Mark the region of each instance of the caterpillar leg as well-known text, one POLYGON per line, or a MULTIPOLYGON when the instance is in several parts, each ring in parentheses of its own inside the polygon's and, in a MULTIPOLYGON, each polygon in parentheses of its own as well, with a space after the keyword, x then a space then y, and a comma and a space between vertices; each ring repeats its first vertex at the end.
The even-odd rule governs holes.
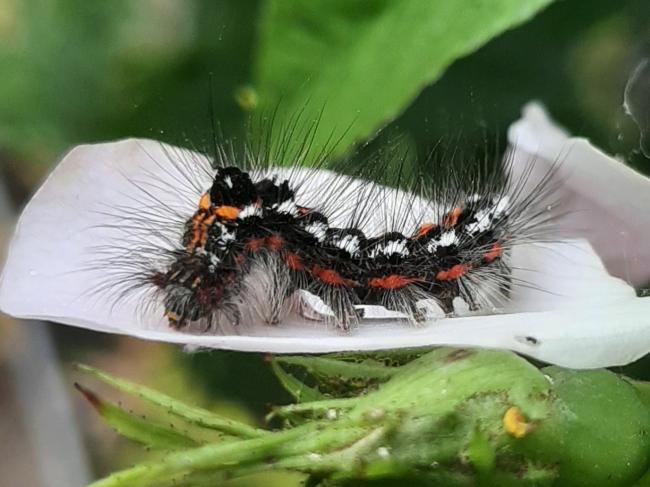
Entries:
POLYGON ((473 293, 469 292, 464 293, 462 297, 463 300, 467 303, 469 311, 474 312, 479 310, 480 306, 477 301, 473 293))
POLYGON ((167 288, 167 296, 164 301, 165 309, 165 315, 171 328, 180 330, 196 326, 205 332, 227 326, 238 326, 241 320, 241 315, 238 304, 234 302, 223 302, 207 307, 201 303, 201 298, 199 298, 190 290, 181 286, 176 286, 171 289, 167 288))
POLYGON ((188 327, 195 324, 204 332, 213 332, 216 330, 220 330, 224 331, 229 329, 238 328, 242 321, 242 316, 239 303, 235 302, 229 302, 227 303, 223 303, 219 308, 212 311, 210 315, 188 324, 188 327))
POLYGON ((334 326, 344 331, 347 331, 358 325, 361 319, 357 310, 353 305, 357 303, 354 295, 349 289, 337 287, 328 287, 320 296, 323 301, 332 311, 332 315, 328 317, 328 321, 332 322, 334 326))
POLYGON ((410 311, 409 315, 416 324, 420 324, 426 321, 428 316, 427 315, 427 310, 423 307, 419 306, 417 302, 410 303, 410 311))
POLYGON ((456 296, 449 294, 438 296, 438 302, 440 306, 446 315, 452 315, 454 312, 454 308, 453 301, 456 296))

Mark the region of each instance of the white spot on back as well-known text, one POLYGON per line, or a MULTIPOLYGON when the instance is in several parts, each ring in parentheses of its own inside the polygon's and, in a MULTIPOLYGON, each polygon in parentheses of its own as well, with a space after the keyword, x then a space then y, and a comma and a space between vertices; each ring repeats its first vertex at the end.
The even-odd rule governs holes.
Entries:
POLYGON ((331 239, 331 244, 341 249, 346 251, 352 255, 357 255, 359 251, 359 237, 355 235, 345 235, 341 237, 335 237, 331 239))
POLYGON ((507 195, 502 197, 495 197, 493 200, 493 206, 477 211, 475 215, 475 222, 468 224, 466 228, 469 233, 481 233, 487 231, 492 225, 494 221, 502 218, 507 212, 509 205, 509 199, 507 195))
POLYGON ((389 256, 395 253, 399 254, 402 256, 406 256, 410 254, 409 250, 407 248, 407 244, 406 240, 392 240, 382 245, 378 245, 372 249, 369 255, 372 259, 380 255, 384 255, 389 256))
POLYGON ((447 247, 458 243, 458 238, 454 229, 453 229, 444 233, 437 239, 430 241, 427 247, 428 252, 433 252, 439 247, 447 247))
POLYGON ((286 200, 278 206, 277 207, 277 211, 281 213, 285 213, 293 215, 297 215, 297 207, 293 201, 291 200, 286 200))
POLYGON ((257 216, 262 214, 262 212, 261 208, 260 208, 255 205, 248 205, 242 209, 238 215, 238 219, 244 219, 253 216, 257 216))
POLYGON ((308 225, 304 227, 304 230, 309 233, 313 236, 320 242, 321 242, 325 239, 328 226, 321 222, 316 222, 308 225))

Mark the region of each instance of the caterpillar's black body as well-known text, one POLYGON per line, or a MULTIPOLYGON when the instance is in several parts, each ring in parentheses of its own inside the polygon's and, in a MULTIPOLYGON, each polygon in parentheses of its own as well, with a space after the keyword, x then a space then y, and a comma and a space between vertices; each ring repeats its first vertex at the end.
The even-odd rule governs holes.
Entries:
MULTIPOLYGON (((239 323, 242 308, 250 304, 242 300, 244 282, 259 261, 274 267, 272 285, 277 284, 277 293, 282 294, 272 308, 282 307, 296 290, 306 290, 320 297, 334 313, 334 320, 339 327, 347 328, 359 319, 354 304, 377 304, 405 313, 417 321, 425 317, 417 305, 422 299, 433 299, 447 312, 451 311, 453 299, 461 296, 474 305, 476 294, 470 288, 484 277, 487 285, 499 287, 492 294, 502 294, 508 283, 507 250, 520 235, 521 201, 516 208, 502 189, 466 194, 444 203, 450 206, 439 212, 439 221, 421 221, 414 232, 406 234, 394 230, 368 236, 354 224, 344 229, 331 225, 326 209, 313 208, 296 199, 296 190, 290 180, 264 175, 257 180, 248 171, 227 165, 216 170, 211 187, 206 187, 195 212, 186 222, 184 235, 169 267, 152 271, 148 278, 162 293, 166 314, 172 327, 183 328, 197 321, 212 324, 225 320, 232 324, 239 323)), ((268 322, 276 322, 281 310, 271 308, 263 319, 268 322)))

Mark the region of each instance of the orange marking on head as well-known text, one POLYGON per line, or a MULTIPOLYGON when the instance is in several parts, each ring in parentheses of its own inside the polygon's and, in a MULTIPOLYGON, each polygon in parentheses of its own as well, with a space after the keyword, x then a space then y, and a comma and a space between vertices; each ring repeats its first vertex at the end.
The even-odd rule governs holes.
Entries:
POLYGON ((213 215, 206 214, 204 210, 201 209, 196 212, 191 221, 191 238, 187 245, 187 250, 191 251, 198 246, 204 246, 207 241, 209 227, 214 221, 216 217, 213 215))
POLYGON ((415 240, 421 238, 425 236, 430 232, 438 228, 438 224, 432 223, 426 223, 419 227, 414 236, 415 240))
POLYGON ((198 245, 202 247, 206 244, 208 236, 208 232, 209 228, 214 222, 216 218, 214 215, 209 215, 199 223, 197 230, 198 234, 198 245))
POLYGON ((239 214, 241 210, 236 207, 223 205, 215 208, 214 213, 219 219, 224 220, 235 220, 239 214))
POLYGON ((278 251, 283 248, 284 244, 284 240, 281 236, 276 234, 271 234, 273 235, 268 236, 265 241, 268 248, 273 251, 278 251))
POLYGON ((448 213, 444 216, 442 222, 444 227, 448 229, 453 227, 457 224, 458 220, 462 213, 462 209, 459 207, 455 207, 448 213))
POLYGON ((191 237, 186 247, 188 251, 192 251, 195 248, 199 241, 200 237, 197 228, 192 228, 191 235, 191 237))
POLYGON ((199 201, 199 209, 202 210, 207 210, 209 209, 211 205, 211 201, 210 194, 206 192, 201 197, 199 201))
POLYGON ((503 249, 502 248, 501 244, 497 241, 492 244, 492 245, 489 250, 485 253, 483 257, 486 262, 491 262, 498 258, 501 254, 503 249))
POLYGON ((312 274, 321 281, 325 283, 333 286, 352 287, 358 284, 354 281, 343 277, 336 271, 331 269, 325 269, 317 265, 312 268, 312 274))
POLYGON ((371 287, 389 290, 394 289, 399 289, 404 287, 415 282, 420 282, 424 280, 416 277, 410 277, 398 275, 393 274, 393 275, 386 276, 379 278, 373 278, 368 281, 369 288, 371 287))
POLYGON ((263 238, 252 238, 248 240, 244 246, 245 250, 249 251, 250 252, 255 252, 263 248, 265 244, 265 239, 263 238))
POLYGON ((191 252, 192 250, 200 244, 201 239, 201 235, 198 229, 196 228, 192 230, 192 235, 187 245, 187 250, 191 252))
POLYGON ((460 278, 470 270, 470 267, 466 264, 456 264, 449 269, 444 271, 439 271, 436 275, 436 280, 442 281, 453 280, 460 278))
POLYGON ((302 216, 312 213, 313 210, 311 208, 299 206, 298 205, 297 210, 298 214, 302 216))
POLYGON ((297 271, 301 271, 305 269, 305 267, 300 256, 294 253, 288 253, 285 257, 285 261, 288 267, 293 270, 297 271))

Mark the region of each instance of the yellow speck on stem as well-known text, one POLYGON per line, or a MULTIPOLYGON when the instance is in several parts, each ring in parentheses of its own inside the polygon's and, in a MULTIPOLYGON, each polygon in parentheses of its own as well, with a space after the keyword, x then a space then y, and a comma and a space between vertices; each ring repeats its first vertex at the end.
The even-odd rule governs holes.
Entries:
POLYGON ((513 406, 507 410, 503 417, 503 424, 506 432, 515 438, 519 439, 525 437, 528 431, 529 431, 528 424, 524 415, 518 407, 513 406))

